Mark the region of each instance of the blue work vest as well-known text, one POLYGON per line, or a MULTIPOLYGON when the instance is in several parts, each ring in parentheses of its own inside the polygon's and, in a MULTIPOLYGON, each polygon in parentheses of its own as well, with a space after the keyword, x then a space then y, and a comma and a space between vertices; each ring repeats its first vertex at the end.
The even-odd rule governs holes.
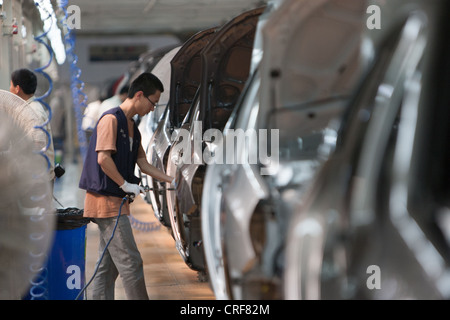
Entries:
MULTIPOLYGON (((117 118, 118 122, 116 145, 117 152, 112 154, 112 158, 118 170, 126 181, 130 183, 139 183, 140 179, 135 176, 134 173, 137 160, 138 151, 141 141, 141 135, 136 125, 134 124, 133 146, 130 153, 130 144, 128 130, 127 119, 124 113, 120 107, 116 107, 103 113, 99 120, 106 114, 112 114, 117 118)), ((98 121, 91 137, 86 156, 79 184, 79 188, 92 192, 107 196, 124 197, 126 194, 118 185, 105 174, 98 163, 96 150, 97 132, 98 121)))

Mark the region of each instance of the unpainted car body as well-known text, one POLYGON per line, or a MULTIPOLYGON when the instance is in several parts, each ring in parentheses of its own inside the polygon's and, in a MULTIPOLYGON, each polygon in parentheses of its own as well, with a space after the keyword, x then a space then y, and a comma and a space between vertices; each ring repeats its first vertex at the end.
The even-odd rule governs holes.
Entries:
MULTIPOLYGON (((202 67, 201 52, 206 45, 214 38, 217 28, 211 28, 203 31, 192 38, 185 44, 186 50, 172 61, 173 77, 174 78, 173 101, 168 116, 173 128, 177 128, 172 134, 172 143, 169 147, 166 168, 166 173, 171 176, 176 177, 176 168, 180 160, 184 155, 182 149, 178 150, 175 146, 182 142, 177 132, 189 132, 191 124, 198 113, 198 96, 201 83, 202 73, 202 67)), ((180 229, 174 226, 177 222, 175 207, 174 209, 176 193, 171 190, 167 190, 165 194, 167 203, 167 208, 174 239, 177 248, 181 243, 180 229)), ((184 138, 189 139, 186 135, 184 138)), ((183 251, 179 251, 181 255, 183 251)), ((186 257, 182 258, 186 261, 186 257)))
POLYGON ((338 134, 338 142, 336 150, 316 176, 303 204, 297 208, 288 235, 284 284, 286 299, 448 299, 450 295, 449 221, 449 103, 448 86, 450 77, 448 32, 449 24, 446 14, 450 8, 447 1, 394 1, 370 1, 381 8, 383 25, 381 30, 367 31, 366 42, 373 58, 369 73, 352 100, 338 134))
MULTIPOLYGON (((218 284, 223 298, 238 299, 278 299, 283 297, 282 287, 283 261, 286 231, 293 211, 313 175, 333 148, 333 120, 339 120, 347 101, 361 74, 362 66, 360 39, 365 2, 339 1, 285 1, 270 17, 263 31, 263 57, 260 64, 260 87, 249 90, 249 99, 242 108, 247 110, 238 115, 234 126, 245 130, 274 129, 266 145, 274 144, 273 135, 279 134, 279 146, 276 157, 271 153, 271 159, 264 158, 261 149, 257 150, 259 159, 258 164, 246 163, 211 170, 204 190, 212 190, 209 218, 215 228, 210 234, 211 239, 216 239, 209 255, 216 262, 208 265, 212 268, 224 269, 226 285, 218 284), (220 241, 222 249, 215 249, 220 241)), ((238 157, 248 158, 248 154, 237 149, 238 157)), ((262 145, 257 141, 250 141, 249 145, 262 145)))
MULTIPOLYGON (((150 141, 147 151, 147 157, 149 162, 154 166, 165 172, 168 164, 168 156, 173 140, 172 136, 176 136, 176 132, 180 127, 184 118, 188 112, 201 81, 201 73, 200 52, 208 42, 215 32, 215 27, 202 31, 191 37, 180 49, 170 62, 171 70, 170 95, 169 101, 150 141)), ((152 189, 148 194, 155 215, 161 223, 161 224, 170 229, 171 225, 167 204, 166 192, 165 191, 166 185, 148 177, 148 185, 152 189)))
MULTIPOLYGON (((139 128, 142 137, 141 142, 147 155, 151 140, 161 117, 169 102, 171 85, 171 73, 170 62, 179 50, 181 47, 179 46, 172 49, 161 58, 150 72, 152 73, 160 79, 164 87, 164 91, 161 95, 158 103, 155 109, 152 113, 146 115, 139 120, 139 128)), ((136 169, 139 177, 140 177, 142 186, 149 186, 149 178, 147 174, 142 173, 138 167, 136 169)), ((147 203, 151 204, 150 191, 146 190, 145 194, 143 194, 143 198, 147 203)))
MULTIPOLYGON (((202 201, 202 233, 205 257, 207 264, 210 284, 217 299, 222 300, 230 298, 230 289, 228 286, 227 275, 225 271, 224 258, 222 248, 223 234, 221 231, 221 216, 220 212, 223 195, 222 190, 225 186, 227 177, 233 169, 233 163, 226 163, 226 152, 221 155, 223 159, 221 164, 213 163, 207 166, 203 188, 202 201)), ((229 129, 253 127, 247 123, 255 117, 250 118, 250 115, 255 113, 259 107, 260 85, 260 77, 259 66, 263 55, 262 30, 272 12, 276 10, 283 1, 269 1, 266 9, 259 19, 255 36, 255 42, 252 54, 250 73, 249 79, 238 103, 224 129, 224 139, 227 139, 227 132, 229 129)), ((234 152, 239 152, 239 150, 231 150, 234 152)), ((213 146, 218 142, 212 142, 213 146)))
POLYGON ((172 147, 175 154, 171 157, 177 164, 176 168, 172 167, 170 172, 175 172, 178 185, 174 204, 169 208, 173 223, 172 227, 177 237, 177 248, 189 267, 204 274, 207 268, 203 249, 203 242, 201 228, 201 207, 204 176, 207 165, 204 161, 203 155, 210 152, 206 147, 211 141, 204 141, 204 134, 208 129, 223 130, 226 123, 238 100, 249 75, 255 32, 258 19, 265 9, 261 7, 244 13, 231 20, 220 28, 215 36, 201 52, 202 60, 202 81, 197 102, 193 107, 192 122, 186 124, 190 134, 184 136, 182 146, 178 145, 172 147), (185 160, 178 162, 180 151, 185 155, 185 160))

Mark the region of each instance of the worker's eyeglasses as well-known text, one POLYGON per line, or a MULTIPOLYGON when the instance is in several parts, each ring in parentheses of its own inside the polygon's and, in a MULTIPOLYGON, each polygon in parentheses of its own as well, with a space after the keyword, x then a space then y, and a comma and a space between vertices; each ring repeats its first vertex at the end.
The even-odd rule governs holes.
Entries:
POLYGON ((145 96, 156 109, 157 105, 156 103, 155 103, 147 97, 145 96))

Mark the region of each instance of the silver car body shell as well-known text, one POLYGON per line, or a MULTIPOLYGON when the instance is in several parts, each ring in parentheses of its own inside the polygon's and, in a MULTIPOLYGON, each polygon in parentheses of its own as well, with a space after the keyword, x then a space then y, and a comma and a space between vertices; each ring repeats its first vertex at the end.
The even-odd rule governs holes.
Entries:
MULTIPOLYGON (((147 151, 147 159, 150 164, 162 171, 165 172, 164 157, 171 143, 171 128, 169 120, 169 108, 166 109, 161 120, 158 124, 157 128, 151 138, 147 151)), ((148 176, 148 185, 151 191, 148 193, 155 217, 166 227, 170 227, 170 225, 165 218, 164 211, 165 199, 159 190, 163 189, 166 186, 161 183, 148 176)))
MULTIPOLYGON (((230 289, 226 278, 223 253, 222 251, 223 231, 223 226, 221 224, 221 205, 223 197, 222 189, 225 187, 226 177, 236 170, 236 166, 232 164, 227 164, 224 160, 223 164, 217 164, 213 163, 209 165, 206 170, 203 190, 202 209, 202 234, 204 241, 204 246, 205 258, 207 263, 210 282, 216 298, 220 300, 230 299, 230 289)), ((255 36, 255 44, 253 49, 249 81, 240 101, 241 105, 237 107, 231 116, 224 130, 224 140, 228 139, 226 133, 228 129, 254 127, 243 121, 250 121, 250 113, 253 113, 253 121, 259 107, 259 99, 260 77, 258 69, 263 54, 262 39, 262 29, 272 12, 277 9, 284 0, 276 0, 268 2, 266 11, 260 17, 255 36), (235 125, 237 118, 239 118, 239 123, 235 125)), ((243 150, 234 150, 238 153, 243 150)))
MULTIPOLYGON (((224 263, 224 253, 222 249, 222 243, 224 239, 223 231, 226 229, 223 223, 223 217, 221 213, 224 195, 223 190, 228 189, 229 177, 235 173, 241 165, 233 164, 227 164, 225 161, 224 164, 212 164, 207 167, 205 178, 202 205, 202 231, 204 242, 205 257, 207 262, 209 278, 216 298, 220 300, 230 299, 231 296, 224 263)), ((226 144, 227 134, 227 130, 231 128, 230 123, 236 122, 235 117, 240 120, 236 127, 252 126, 247 123, 242 124, 243 120, 251 121, 255 121, 255 113, 257 113, 259 106, 259 96, 260 80, 258 71, 256 70, 249 84, 249 86, 244 92, 243 104, 237 114, 233 114, 224 131, 224 144, 226 144), (254 115, 250 120, 250 113, 254 115)), ((268 196, 264 192, 262 186, 239 186, 239 190, 245 190, 245 195, 240 194, 239 198, 245 198, 253 192, 256 193, 252 198, 259 198, 268 196)), ((250 260, 254 255, 252 248, 247 245, 250 241, 250 239, 241 245, 242 254, 248 256, 250 260)), ((248 226, 249 221, 244 221, 242 226, 233 230, 239 230, 248 226)), ((245 206, 253 204, 245 202, 239 210, 243 210, 245 206)), ((240 154, 240 150, 235 150, 236 154, 240 154)), ((230 222, 239 224, 239 221, 230 222)), ((235 257, 228 257, 232 259, 235 257)))
MULTIPOLYGON (((204 46, 214 34, 216 28, 211 28, 199 32, 186 41, 170 61, 171 69, 170 95, 167 105, 147 148, 147 158, 150 164, 151 164, 166 173, 167 157, 174 138, 177 134, 182 121, 176 121, 182 114, 178 104, 185 104, 189 103, 189 98, 182 93, 180 98, 180 86, 191 86, 195 92, 200 84, 201 72, 192 72, 191 68, 195 68, 195 60, 198 59, 199 53, 204 46)), ((152 189, 147 195, 150 199, 153 209, 155 215, 164 226, 171 228, 169 213, 167 206, 167 202, 165 189, 166 185, 153 180, 151 177, 148 177, 148 186, 152 189)))
MULTIPOLYGON (((189 265, 189 253, 185 251, 186 246, 185 242, 186 236, 180 232, 184 232, 184 220, 183 215, 179 214, 176 209, 176 192, 167 189, 166 195, 171 225, 176 248, 185 262, 189 265)), ((170 149, 167 167, 167 174, 176 177, 178 172, 179 166, 183 166, 182 163, 183 153, 189 152, 182 147, 179 147, 181 142, 178 135, 170 149)), ((185 132, 191 132, 191 123, 199 120, 199 103, 198 100, 193 103, 192 108, 189 112, 180 129, 181 129, 185 132)), ((187 170, 180 169, 182 173, 182 183, 191 186, 193 177, 190 173, 190 170, 187 170)), ((194 147, 192 143, 190 150, 193 150, 194 147)), ((192 169, 196 170, 196 165, 194 165, 192 169)), ((194 155, 193 158, 198 158, 198 155, 194 155)), ((191 199, 191 203, 194 204, 194 199, 191 199)), ((186 169, 190 168, 191 165, 186 167, 186 169)), ((178 176, 176 180, 180 180, 178 176)))
MULTIPOLYGON (((323 130, 323 134, 327 134, 327 124, 343 112, 346 100, 356 83, 361 71, 360 50, 360 38, 364 8, 364 3, 329 1, 297 1, 285 1, 271 16, 263 31, 263 58, 261 64, 261 105, 254 129, 267 128, 267 117, 274 109, 303 104, 314 112, 315 103, 325 111, 322 119, 320 114, 316 120, 303 123, 305 133, 323 130)), ((245 273, 256 267, 260 269, 258 273, 248 274, 260 279, 273 277, 275 271, 273 267, 276 254, 276 248, 284 243, 283 236, 289 223, 289 218, 303 191, 293 187, 280 193, 277 188, 284 188, 290 183, 305 186, 323 159, 313 159, 309 161, 286 161, 281 156, 278 172, 271 176, 262 176, 259 170, 247 165, 237 166, 235 171, 226 179, 230 181, 221 191, 224 195, 222 209, 226 217, 225 238, 226 266, 233 299, 254 298, 243 293, 242 282, 245 273), (260 257, 256 258, 255 249, 249 234, 248 224, 258 204, 263 200, 274 198, 278 199, 280 213, 275 210, 279 222, 274 223, 268 222, 266 245, 260 257), (258 193, 251 188, 257 180, 260 189, 258 193), (239 221, 248 223, 235 223, 239 221)), ((296 124, 301 127, 302 122, 296 124)))
MULTIPOLYGON (((154 67, 151 72, 160 79, 164 87, 164 91, 161 95, 157 107, 153 112, 142 117, 138 126, 142 136, 141 141, 144 151, 148 154, 151 139, 169 101, 170 93, 170 83, 171 75, 170 62, 181 47, 179 46, 169 51, 154 67)), ((149 177, 140 171, 137 166, 138 173, 141 180, 141 186, 149 186, 149 177)), ((143 197, 148 203, 151 203, 150 197, 150 193, 147 191, 143 197)), ((149 156, 147 160, 151 159, 149 156)))
MULTIPOLYGON (((185 50, 180 57, 179 62, 174 62, 173 68, 184 68, 186 75, 190 74, 188 67, 197 69, 199 76, 186 79, 180 75, 175 86, 175 92, 179 92, 181 86, 190 86, 191 90, 196 87, 196 92, 191 101, 185 97, 176 97, 175 105, 179 103, 178 100, 182 100, 181 103, 190 105, 189 109, 181 123, 180 128, 175 131, 173 135, 173 143, 170 147, 167 165, 166 166, 166 173, 171 176, 176 177, 177 173, 177 166, 181 164, 181 159, 185 156, 190 156, 188 151, 177 147, 180 143, 179 132, 189 132, 191 127, 191 123, 199 119, 198 115, 199 109, 199 104, 198 97, 201 78, 201 51, 206 45, 215 35, 217 28, 210 28, 197 34, 187 41, 185 50)), ((182 219, 177 219, 177 213, 175 208, 176 202, 176 190, 166 190, 167 205, 172 233, 175 241, 176 247, 184 261, 189 264, 188 257, 182 249, 183 247, 181 243, 183 239, 180 233, 181 227, 177 224, 182 223, 182 219)), ((172 123, 178 123, 180 119, 172 119, 172 123)), ((191 179, 188 179, 189 183, 191 183, 191 179)))
MULTIPOLYGON (((179 182, 176 199, 172 199, 179 205, 172 205, 170 210, 178 208, 179 212, 171 214, 171 217, 178 217, 174 228, 182 229, 186 228, 186 230, 178 230, 173 233, 181 236, 177 241, 177 247, 181 255, 192 269, 204 272, 207 268, 204 256, 201 220, 197 219, 197 215, 202 211, 198 199, 195 199, 192 191, 193 185, 192 183, 195 176, 199 174, 199 180, 205 181, 199 172, 199 168, 206 169, 203 159, 203 149, 194 146, 194 141, 202 140, 203 130, 190 124, 189 127, 191 131, 189 139, 192 144, 190 162, 190 164, 180 163, 176 169, 176 177, 179 182), (198 228, 199 232, 195 235, 200 239, 198 241, 189 238, 190 230, 188 233, 188 228, 198 228), (193 250, 202 251, 197 254, 196 263, 190 255, 193 255, 193 250), (199 243, 200 248, 194 248, 192 241, 199 243), (194 223, 192 219, 196 219, 199 221, 194 223), (182 220, 188 227, 180 223, 182 220), (198 136, 194 139, 195 134, 198 136)), ((221 61, 222 57, 226 57, 224 53, 230 53, 231 49, 240 48, 235 45, 243 46, 240 41, 256 30, 257 19, 263 11, 263 8, 259 8, 244 13, 231 20, 219 29, 215 37, 202 52, 203 64, 204 68, 201 90, 202 95, 200 95, 198 116, 193 119, 205 126, 205 111, 210 112, 207 106, 202 113, 202 104, 206 105, 205 100, 201 100, 211 95, 208 85, 213 82, 208 80, 217 76, 221 70, 219 68, 225 68, 230 63, 221 61)), ((218 86, 221 80, 216 78, 218 86)), ((201 197, 203 197, 203 192, 199 190, 201 197)), ((177 157, 177 155, 172 155, 172 157, 177 157)))
POLYGON ((432 33, 438 29, 434 23, 442 10, 444 1, 389 1, 370 1, 382 8, 383 29, 367 33, 366 50, 375 60, 372 70, 349 106, 349 117, 342 125, 342 141, 336 151, 324 165, 314 180, 302 206, 297 207, 288 235, 288 246, 286 252, 285 295, 287 299, 430 299, 449 298, 449 273, 448 264, 425 236, 424 232, 405 210, 406 199, 396 197, 398 190, 407 190, 408 172, 413 161, 412 154, 407 148, 414 144, 414 136, 420 132, 420 122, 417 116, 419 107, 429 109, 427 101, 421 101, 421 76, 426 75, 425 68, 430 60, 428 48, 432 33), (392 170, 397 166, 388 189, 379 188, 381 181, 386 185, 382 169, 390 157, 386 152, 392 134, 398 127, 397 146, 392 149, 392 170), (369 267, 379 267, 382 275, 379 287, 374 290, 369 285, 369 267), (407 160, 401 165, 395 159, 407 160), (379 198, 382 193, 388 198, 379 198))

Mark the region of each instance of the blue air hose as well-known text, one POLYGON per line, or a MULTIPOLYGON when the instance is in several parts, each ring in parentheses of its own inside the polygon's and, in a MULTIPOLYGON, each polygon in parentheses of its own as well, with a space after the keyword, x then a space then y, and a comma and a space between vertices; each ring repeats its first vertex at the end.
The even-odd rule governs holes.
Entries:
MULTIPOLYGON (((44 70, 49 67, 53 59, 53 52, 50 47, 42 39, 47 36, 50 28, 42 34, 33 38, 38 42, 45 46, 50 55, 50 59, 46 65, 36 69, 34 71, 42 75, 48 80, 49 88, 43 95, 35 98, 35 100, 42 104, 48 112, 48 119, 43 124, 33 127, 38 130, 42 130, 45 134, 47 138, 47 143, 38 153, 46 159, 47 167, 47 172, 51 167, 51 161, 55 159, 49 159, 45 152, 47 151, 50 146, 52 137, 45 127, 51 121, 52 115, 51 107, 43 100, 49 96, 53 89, 53 82, 51 78, 44 70)), ((32 272, 38 274, 38 276, 30 281, 31 286, 29 292, 31 300, 41 299, 46 300, 48 299, 47 283, 47 277, 48 271, 45 265, 43 268, 40 264, 35 263, 31 263, 29 267, 32 272)), ((45 239, 45 234, 34 233, 29 236, 34 241, 41 241, 45 239)), ((41 259, 47 253, 43 252, 39 252, 35 253, 31 252, 29 253, 32 258, 41 259)), ((39 220, 43 217, 35 217, 30 219, 34 222, 39 223, 39 220)), ((50 13, 45 20, 51 18, 50 13)), ((39 6, 37 2, 34 5, 39 6)))
POLYGON ((68 27, 66 22, 68 17, 66 7, 68 4, 68 0, 61 0, 58 5, 64 13, 61 23, 66 27, 67 31, 64 37, 64 41, 66 45, 66 55, 70 64, 71 84, 72 99, 73 99, 75 113, 77 126, 77 133, 81 157, 82 161, 84 162, 87 150, 87 141, 85 133, 82 129, 83 110, 87 107, 88 96, 83 92, 84 86, 84 82, 80 79, 81 73, 81 69, 77 66, 78 58, 74 52, 75 46, 75 36, 70 27, 68 27))
MULTIPOLYGON (((41 67, 34 70, 35 72, 40 74, 46 78, 49 84, 49 89, 41 96, 35 98, 35 100, 42 104, 48 112, 48 119, 44 123, 39 126, 35 126, 34 128, 41 130, 46 134, 47 138, 47 145, 39 152, 46 160, 48 166, 47 169, 49 170, 51 166, 51 159, 49 159, 45 153, 50 146, 51 142, 51 137, 49 132, 44 128, 51 121, 52 115, 51 107, 44 101, 51 93, 53 89, 53 82, 51 78, 44 70, 49 67, 53 59, 54 55, 53 51, 47 43, 43 40, 47 35, 50 29, 50 28, 42 34, 33 38, 38 42, 45 46, 48 51, 50 55, 49 61, 46 65, 41 67)), ((45 20, 52 18, 49 12, 48 16, 45 20)), ((36 2, 35 5, 39 7, 39 3, 36 2)))
POLYGON ((144 232, 150 232, 159 230, 161 228, 161 224, 156 222, 143 222, 137 219, 130 213, 129 218, 131 226, 135 229, 144 232))

